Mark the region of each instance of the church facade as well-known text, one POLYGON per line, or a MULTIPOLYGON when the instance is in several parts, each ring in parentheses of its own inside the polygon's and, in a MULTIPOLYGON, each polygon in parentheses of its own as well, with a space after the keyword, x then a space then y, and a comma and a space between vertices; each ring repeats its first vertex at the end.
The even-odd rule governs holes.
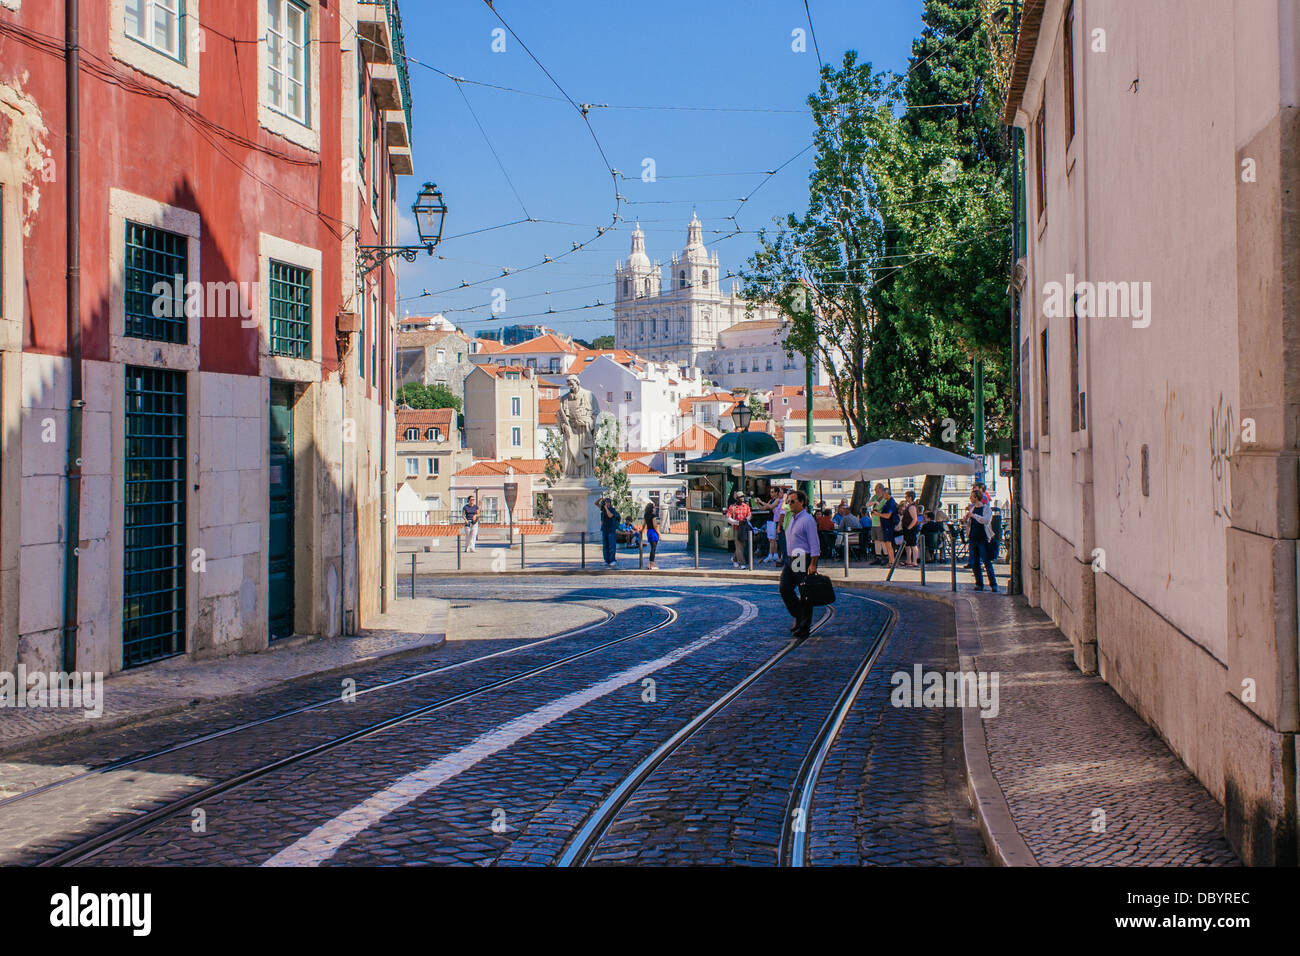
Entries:
POLYGON ((666 271, 658 260, 652 262, 646 254, 644 234, 638 225, 632 234, 632 249, 626 261, 616 267, 615 328, 616 348, 631 350, 651 360, 700 367, 702 354, 715 350, 720 332, 747 320, 780 320, 779 310, 769 306, 749 307, 739 292, 739 284, 733 280, 724 294, 718 255, 707 251, 702 239, 702 224, 695 214, 689 223, 686 248, 672 256, 666 271))

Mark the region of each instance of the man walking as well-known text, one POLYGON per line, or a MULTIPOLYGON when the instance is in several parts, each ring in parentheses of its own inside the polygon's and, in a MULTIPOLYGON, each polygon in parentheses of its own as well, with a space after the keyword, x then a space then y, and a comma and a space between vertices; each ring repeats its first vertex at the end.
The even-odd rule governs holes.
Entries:
POLYGON ((467 553, 475 552, 479 528, 479 509, 474 495, 470 495, 467 499, 463 512, 468 539, 467 553))
POLYGON ((796 640, 802 641, 810 635, 812 607, 802 596, 799 589, 804 585, 808 575, 815 572, 820 554, 820 546, 816 522, 807 510, 808 497, 800 490, 792 490, 785 499, 791 515, 786 535, 787 555, 780 578, 779 593, 794 621, 791 630, 796 640))

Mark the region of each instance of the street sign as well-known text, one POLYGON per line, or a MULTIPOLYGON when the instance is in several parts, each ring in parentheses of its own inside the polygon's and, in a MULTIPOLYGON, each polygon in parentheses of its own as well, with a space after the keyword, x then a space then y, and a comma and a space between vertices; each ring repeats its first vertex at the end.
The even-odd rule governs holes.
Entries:
POLYGON ((513 513, 517 501, 518 493, 518 482, 507 482, 503 484, 504 496, 508 510, 513 513))

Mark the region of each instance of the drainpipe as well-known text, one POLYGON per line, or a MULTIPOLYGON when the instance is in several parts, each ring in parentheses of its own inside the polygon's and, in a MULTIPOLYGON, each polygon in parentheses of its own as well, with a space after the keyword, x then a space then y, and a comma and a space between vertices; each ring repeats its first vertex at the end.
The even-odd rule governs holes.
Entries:
POLYGON ((377 328, 376 333, 385 361, 381 367, 387 370, 379 387, 381 430, 380 461, 380 522, 381 540, 380 557, 381 571, 380 594, 380 612, 386 614, 389 608, 389 595, 387 587, 389 559, 389 530, 388 499, 389 475, 387 465, 387 408, 389 401, 389 390, 392 373, 387 315, 388 269, 386 264, 381 264, 380 291, 380 310, 382 314, 382 322, 376 317, 377 328))
MULTIPOLYGON (((1022 449, 1021 444, 1021 403, 1023 399, 1021 388, 1020 339, 1020 291, 1016 286, 1015 270, 1021 254, 1019 236, 1021 222, 1020 191, 1021 131, 1014 124, 1011 128, 1013 157, 1012 182, 1012 255, 1009 294, 1010 299, 1012 416, 1011 450, 1012 454, 1010 512, 1006 517, 1010 522, 1011 533, 1007 590, 1011 596, 1023 593, 1021 514, 1022 449)), ((1018 0, 1013 4, 1013 51, 1018 44, 1020 5, 1018 0)))
POLYGON ((79 0, 65 0, 66 117, 65 170, 67 202, 66 334, 69 363, 69 406, 64 557, 62 652, 62 669, 66 674, 75 671, 77 662, 80 498, 81 491, 83 387, 80 300, 80 195, 79 80, 79 0))

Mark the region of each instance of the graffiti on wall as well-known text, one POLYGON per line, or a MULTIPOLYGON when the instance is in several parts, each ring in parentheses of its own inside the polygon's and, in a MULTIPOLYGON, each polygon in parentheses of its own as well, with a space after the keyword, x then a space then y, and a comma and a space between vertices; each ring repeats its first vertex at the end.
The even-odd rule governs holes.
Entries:
POLYGON ((1126 519, 1130 504, 1132 460, 1132 451, 1122 419, 1117 418, 1114 425, 1115 469, 1115 479, 1114 490, 1118 512, 1118 532, 1123 533, 1126 529, 1126 519))
POLYGON ((1210 450, 1211 498, 1215 515, 1227 520, 1231 520, 1230 474, 1229 459, 1232 451, 1235 434, 1234 409, 1221 392, 1216 403, 1211 410, 1210 435, 1210 450))

